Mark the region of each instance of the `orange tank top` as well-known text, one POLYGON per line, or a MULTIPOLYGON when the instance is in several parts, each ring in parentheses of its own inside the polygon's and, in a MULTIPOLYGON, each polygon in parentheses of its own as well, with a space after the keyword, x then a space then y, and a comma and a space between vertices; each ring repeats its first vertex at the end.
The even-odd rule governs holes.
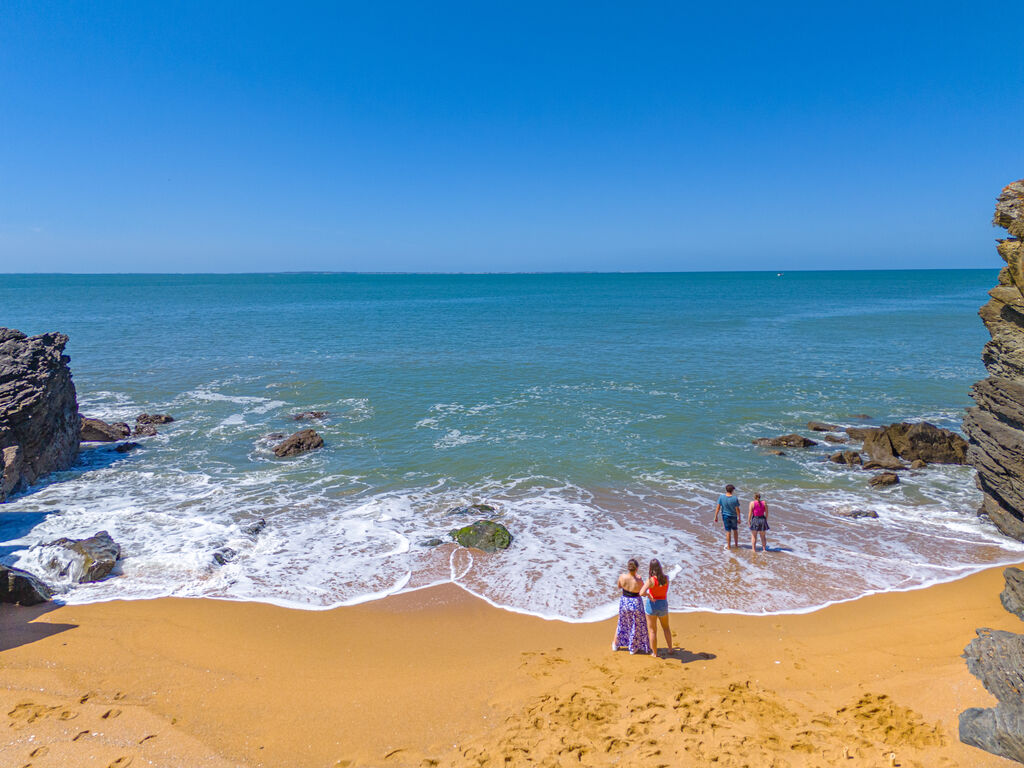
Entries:
POLYGON ((667 598, 668 585, 660 585, 657 578, 652 576, 654 584, 647 590, 652 600, 663 600, 667 598))

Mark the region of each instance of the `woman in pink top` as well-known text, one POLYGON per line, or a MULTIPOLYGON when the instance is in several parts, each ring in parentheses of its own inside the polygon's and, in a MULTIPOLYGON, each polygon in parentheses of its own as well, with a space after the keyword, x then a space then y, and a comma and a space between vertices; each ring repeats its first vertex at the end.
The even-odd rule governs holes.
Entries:
POLYGON ((754 499, 750 504, 748 510, 748 522, 751 533, 751 547, 754 552, 757 552, 756 541, 759 532, 760 534, 762 550, 766 552, 766 532, 769 528, 767 520, 766 503, 762 501, 760 493, 754 493, 754 499))

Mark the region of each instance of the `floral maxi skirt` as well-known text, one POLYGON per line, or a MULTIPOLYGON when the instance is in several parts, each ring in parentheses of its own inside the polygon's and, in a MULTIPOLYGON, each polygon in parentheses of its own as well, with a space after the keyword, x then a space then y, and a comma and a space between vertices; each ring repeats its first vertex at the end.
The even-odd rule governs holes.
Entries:
POLYGON ((620 596, 618 623, 615 641, 616 649, 627 649, 632 653, 640 653, 649 654, 651 650, 649 642, 646 619, 640 597, 632 597, 620 596))

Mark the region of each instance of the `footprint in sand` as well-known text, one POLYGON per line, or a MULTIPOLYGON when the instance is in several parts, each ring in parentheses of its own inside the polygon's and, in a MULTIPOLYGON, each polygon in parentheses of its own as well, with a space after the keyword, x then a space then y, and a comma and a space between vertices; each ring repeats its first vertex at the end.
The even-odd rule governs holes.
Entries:
POLYGON ((29 757, 34 758, 43 757, 49 752, 49 748, 46 746, 41 746, 29 753, 29 757))
POLYGON ((72 741, 77 741, 82 738, 89 735, 92 732, 85 730, 80 732, 72 738, 72 741))
POLYGON ((121 710, 117 709, 112 709, 107 711, 102 715, 102 719, 113 719, 117 717, 121 714, 121 710))
POLYGON ((153 739, 154 739, 158 736, 155 734, 150 734, 145 736, 137 743, 142 744, 147 741, 153 739))
POLYGON ((131 764, 133 760, 132 756, 125 755, 119 757, 109 764, 106 768, 125 768, 131 764))

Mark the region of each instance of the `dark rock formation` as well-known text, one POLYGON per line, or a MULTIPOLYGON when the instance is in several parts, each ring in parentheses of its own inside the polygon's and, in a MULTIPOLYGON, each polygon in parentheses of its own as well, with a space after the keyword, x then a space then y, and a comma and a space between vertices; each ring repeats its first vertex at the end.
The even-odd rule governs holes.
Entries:
POLYGON ((153 436, 158 434, 156 427, 151 424, 146 423, 140 424, 137 423, 135 427, 132 431, 132 435, 138 437, 153 436))
POLYGON ((55 550, 50 557, 46 567, 60 576, 70 578, 78 583, 98 582, 110 574, 121 554, 120 546, 113 540, 107 531, 101 531, 94 536, 84 539, 61 538, 42 546, 55 550))
POLYGON ((478 520, 468 526, 450 531, 449 536, 461 546, 479 549, 485 552, 494 552, 508 548, 512 540, 511 534, 504 525, 488 520, 478 520))
POLYGON ((844 444, 849 442, 850 438, 847 436, 829 433, 824 436, 825 441, 830 443, 837 444, 844 444))
POLYGON ((50 588, 33 574, 16 568, 0 565, 0 603, 14 603, 24 606, 30 606, 51 600, 52 594, 50 588))
POLYGON ((462 507, 456 507, 448 510, 448 514, 480 514, 491 515, 495 513, 495 508, 491 505, 480 503, 477 503, 462 507))
POLYGON ((809 439, 798 434, 789 434, 771 438, 757 438, 752 441, 755 445, 767 447, 808 447, 817 445, 817 442, 809 439))
POLYGON ((109 424, 99 419, 82 417, 81 424, 80 441, 85 442, 114 442, 127 437, 131 434, 131 430, 126 423, 120 422, 109 424))
POLYGON ((908 423, 892 424, 865 436, 864 441, 864 450, 868 453, 872 460, 881 464, 896 462, 900 459, 908 461, 921 460, 931 463, 966 464, 967 442, 957 434, 926 422, 912 424, 908 423))
POLYGON ((167 414, 152 414, 144 413, 136 416, 136 425, 160 425, 170 423, 174 421, 173 417, 167 414))
MULTIPOLYGON (((231 547, 227 546, 222 546, 213 553, 212 558, 217 565, 224 565, 234 560, 238 556, 238 551, 231 547)), ((254 522, 242 528, 242 533, 254 539, 261 534, 266 527, 267 523, 265 518, 259 518, 254 522)))
POLYGON ((850 465, 850 466, 863 464, 861 456, 857 451, 848 450, 835 453, 830 456, 830 461, 840 464, 850 465))
POLYGON ((75 390, 68 364, 70 358, 62 353, 69 338, 63 334, 51 333, 29 337, 14 329, 0 328, 0 502, 4 501, 9 494, 53 471, 69 468, 77 458, 79 450, 80 421, 75 390))
POLYGON ((837 425, 815 421, 810 421, 807 425, 808 430, 823 432, 833 432, 838 431, 842 428, 837 425))
POLYGON ((978 312, 991 336, 981 356, 990 377, 975 384, 971 393, 977 405, 968 410, 962 427, 969 440, 968 461, 977 471, 977 481, 984 497, 979 513, 987 515, 1003 533, 1019 540, 1024 539, 1024 395, 1024 238, 1024 180, 1009 184, 998 197, 993 223, 1008 230, 1011 237, 998 241, 997 250, 1007 265, 1000 273, 998 285, 989 292, 991 300, 978 312))
POLYGON ((873 510, 865 510, 855 509, 853 510, 835 510, 835 514, 852 519, 878 519, 879 516, 877 512, 873 510))
POLYGON ((307 411, 293 414, 292 418, 296 421, 311 420, 321 420, 328 416, 328 411, 307 411))
POLYGON ((969 644, 963 654, 969 670, 998 701, 997 707, 989 709, 973 708, 962 712, 959 719, 959 733, 961 742, 1024 764, 1024 698, 1021 694, 1024 689, 1024 636, 1004 631, 979 628, 976 639, 969 644))
POLYGON ((324 444, 322 437, 312 429, 305 429, 293 434, 274 448, 274 454, 278 457, 288 457, 298 455, 322 447, 324 444))
POLYGON ((869 481, 869 485, 873 487, 881 487, 894 485, 900 482, 899 478, 895 473, 889 472, 884 472, 872 477, 869 481))
POLYGON ((1017 568, 1012 567, 1004 569, 1005 587, 1000 596, 1001 605, 1009 612, 1024 620, 1024 572, 1017 568))
POLYGON ((123 454, 140 447, 140 444, 136 442, 125 442, 116 446, 114 449, 117 453, 121 453, 123 454))
POLYGON ((426 547, 430 548, 439 546, 445 542, 439 538, 431 538, 429 539, 425 539, 418 542, 418 546, 426 547))
POLYGON ((908 467, 897 459, 888 459, 884 461, 868 461, 863 464, 863 468, 869 470, 875 470, 882 469, 892 471, 906 470, 908 467))
POLYGON ((921 459, 916 459, 911 462, 910 468, 916 470, 923 469, 927 467, 928 463, 921 459))

